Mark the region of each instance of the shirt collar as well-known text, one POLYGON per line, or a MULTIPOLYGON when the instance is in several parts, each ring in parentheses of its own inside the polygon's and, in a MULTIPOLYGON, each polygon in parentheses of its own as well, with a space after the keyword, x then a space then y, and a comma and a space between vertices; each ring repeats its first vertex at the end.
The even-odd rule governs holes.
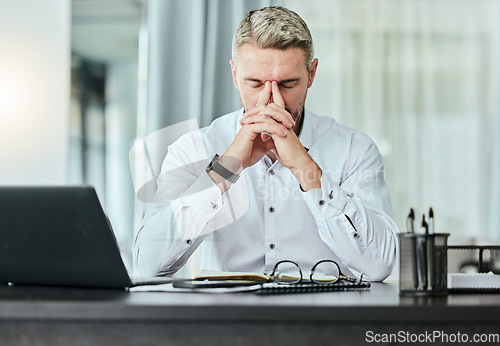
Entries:
POLYGON ((236 128, 235 137, 238 134, 242 126, 240 123, 241 118, 242 119, 244 113, 243 106, 241 109, 237 111, 236 122, 235 130, 236 128))
POLYGON ((305 108, 304 111, 303 117, 304 117, 301 130, 298 137, 303 146, 308 150, 312 145, 312 121, 310 112, 308 112, 305 108))

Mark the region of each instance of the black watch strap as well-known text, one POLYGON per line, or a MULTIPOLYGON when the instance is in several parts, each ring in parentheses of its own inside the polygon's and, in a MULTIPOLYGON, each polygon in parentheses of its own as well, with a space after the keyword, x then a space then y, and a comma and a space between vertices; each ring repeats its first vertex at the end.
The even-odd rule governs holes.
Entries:
POLYGON ((219 157, 220 156, 216 154, 213 158, 209 164, 207 168, 207 173, 208 171, 212 170, 233 184, 239 179, 239 175, 232 172, 227 169, 222 165, 218 162, 219 157))

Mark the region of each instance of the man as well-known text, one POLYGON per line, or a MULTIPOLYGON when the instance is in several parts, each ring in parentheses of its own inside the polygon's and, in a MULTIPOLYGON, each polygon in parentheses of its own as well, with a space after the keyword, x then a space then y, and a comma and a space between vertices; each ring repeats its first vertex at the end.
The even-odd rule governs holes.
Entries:
POLYGON ((198 247, 199 268, 222 271, 266 272, 271 270, 279 260, 293 260, 306 272, 319 261, 327 259, 336 261, 344 274, 374 281, 385 279, 392 271, 396 256, 397 228, 393 220, 389 194, 383 175, 383 161, 374 143, 364 134, 336 123, 332 118, 318 116, 304 109, 307 90, 312 85, 318 65, 318 59, 313 59, 313 42, 307 26, 297 14, 282 7, 269 7, 247 13, 235 33, 233 43, 233 57, 230 61, 234 84, 240 95, 243 109, 218 118, 209 127, 184 135, 170 147, 159 176, 156 202, 148 211, 134 244, 134 251, 137 268, 142 275, 173 275, 198 247), (213 158, 208 166, 206 158, 213 158))

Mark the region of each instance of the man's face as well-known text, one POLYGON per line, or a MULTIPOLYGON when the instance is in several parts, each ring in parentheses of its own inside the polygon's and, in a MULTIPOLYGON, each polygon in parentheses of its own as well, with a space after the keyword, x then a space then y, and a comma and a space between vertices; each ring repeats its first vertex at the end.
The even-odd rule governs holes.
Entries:
MULTIPOLYGON (((239 93, 245 111, 255 107, 264 90, 264 85, 266 81, 276 81, 279 87, 279 91, 284 101, 286 110, 291 114, 293 118, 297 121, 302 113, 308 88, 312 85, 317 66, 317 59, 315 59, 311 65, 310 71, 307 71, 305 60, 305 54, 303 50, 299 48, 290 48, 283 50, 268 48, 263 49, 257 47, 252 44, 244 44, 239 47, 237 61, 230 60, 233 77, 233 81, 239 93)), ((271 98, 270 102, 274 102, 271 98)))

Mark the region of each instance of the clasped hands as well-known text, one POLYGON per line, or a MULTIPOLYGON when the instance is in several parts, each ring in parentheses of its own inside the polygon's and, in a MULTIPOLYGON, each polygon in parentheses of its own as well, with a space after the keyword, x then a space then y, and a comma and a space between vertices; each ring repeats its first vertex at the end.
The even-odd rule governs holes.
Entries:
POLYGON ((298 180, 303 190, 307 191, 320 187, 321 169, 312 159, 302 145, 293 129, 297 122, 285 108, 285 104, 281 95, 276 81, 266 81, 263 92, 255 107, 247 110, 244 114, 240 122, 242 126, 234 140, 220 160, 220 164, 230 163, 233 167, 225 167, 230 170, 234 168, 234 162, 238 162, 240 166, 240 171, 255 164, 265 155, 271 151, 283 166, 287 167, 298 180))

